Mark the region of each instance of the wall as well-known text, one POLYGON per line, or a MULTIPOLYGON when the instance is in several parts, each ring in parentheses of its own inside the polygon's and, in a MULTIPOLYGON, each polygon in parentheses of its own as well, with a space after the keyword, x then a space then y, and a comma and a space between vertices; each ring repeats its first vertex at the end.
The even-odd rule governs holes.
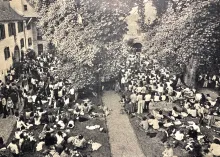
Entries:
POLYGON ((11 0, 10 3, 11 8, 12 8, 19 14, 25 17, 38 17, 38 15, 35 11, 33 7, 25 0, 11 0), (24 5, 27 5, 27 11, 24 10, 24 5))
POLYGON ((28 0, 11 0, 10 3, 11 8, 12 8, 19 14, 25 17, 31 18, 31 30, 26 30, 26 38, 27 48, 31 48, 32 49, 38 54, 38 44, 43 44, 44 50, 45 51, 47 51, 47 46, 48 42, 45 40, 37 40, 37 32, 36 23, 35 25, 36 20, 39 16, 38 15, 34 9, 27 1, 28 0), (28 46, 28 40, 29 36, 30 38, 31 36, 33 45, 32 46, 28 46), (24 5, 27 5, 27 11, 24 11, 24 5))
MULTIPOLYGON (((4 75, 6 74, 7 70, 11 67, 13 62, 12 57, 12 56, 14 53, 14 49, 16 45, 20 48, 18 49, 21 50, 20 40, 23 38, 25 41, 25 37, 24 32, 25 31, 18 33, 18 24, 17 22, 13 22, 15 23, 16 31, 16 41, 13 35, 9 37, 8 30, 8 23, 4 22, 2 22, 0 23, 5 25, 5 34, 6 38, 2 40, 0 40, 0 80, 4 80, 4 75), (5 47, 9 47, 10 51, 10 59, 9 57, 6 61, 5 59, 4 52, 5 47)), ((26 49, 25 47, 24 50, 26 49)))

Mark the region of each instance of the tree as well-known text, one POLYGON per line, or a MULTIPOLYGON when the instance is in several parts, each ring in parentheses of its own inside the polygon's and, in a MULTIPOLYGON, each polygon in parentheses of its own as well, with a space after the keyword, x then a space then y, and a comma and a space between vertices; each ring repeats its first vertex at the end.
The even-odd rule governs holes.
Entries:
POLYGON ((96 79, 97 72, 101 65, 100 77, 104 77, 105 79, 116 76, 116 74, 120 69, 120 65, 124 62, 127 51, 127 47, 125 43, 122 42, 123 36, 127 31, 127 25, 124 19, 129 13, 133 6, 133 0, 83 0, 79 1, 65 0, 58 0, 48 5, 42 4, 39 11, 41 17, 38 24, 40 28, 41 28, 46 39, 57 45, 57 49, 60 56, 64 56, 67 58, 66 62, 62 66, 60 77, 69 77, 73 79, 75 84, 79 89, 86 85, 97 82, 97 77, 96 79))
POLYGON ((151 56, 158 59, 162 65, 170 68, 173 72, 178 73, 184 74, 185 78, 185 83, 190 86, 195 86, 195 75, 202 69, 212 69, 212 71, 216 71, 218 69, 216 64, 220 63, 219 57, 220 51, 220 17, 220 4, 219 0, 174 0, 169 0, 166 11, 157 20, 145 34, 146 40, 145 47, 145 51, 151 56))

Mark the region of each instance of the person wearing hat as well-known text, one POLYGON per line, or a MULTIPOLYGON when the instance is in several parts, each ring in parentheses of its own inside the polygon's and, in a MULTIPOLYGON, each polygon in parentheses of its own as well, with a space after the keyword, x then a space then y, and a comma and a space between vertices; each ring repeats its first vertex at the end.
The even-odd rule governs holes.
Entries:
POLYGON ((73 128, 74 126, 74 121, 72 120, 71 119, 68 123, 67 127, 69 128, 73 128))

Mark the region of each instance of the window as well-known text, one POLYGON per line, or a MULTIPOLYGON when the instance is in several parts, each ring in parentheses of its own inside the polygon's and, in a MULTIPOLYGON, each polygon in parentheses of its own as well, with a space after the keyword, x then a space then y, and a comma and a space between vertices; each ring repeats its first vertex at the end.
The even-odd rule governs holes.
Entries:
POLYGON ((43 44, 38 44, 38 55, 42 54, 43 52, 43 44))
POLYGON ((32 44, 32 38, 28 38, 28 46, 31 46, 32 44))
POLYGON ((24 46, 24 39, 22 38, 20 41, 20 45, 22 49, 24 46))
POLYGON ((10 58, 10 51, 9 47, 6 47, 4 50, 5 61, 6 60, 9 58, 10 58))
POLYGON ((26 20, 26 24, 27 30, 30 30, 31 28, 31 24, 29 23, 28 25, 29 20, 26 20))
POLYGON ((23 32, 23 22, 18 22, 18 32, 23 32))
POLYGON ((42 34, 41 30, 37 29, 37 40, 42 40, 42 34))
POLYGON ((5 37, 5 28, 4 24, 0 24, 0 40, 4 39, 5 37))
POLYGON ((27 11, 27 5, 22 6, 24 7, 24 11, 27 11))
POLYGON ((9 22, 8 27, 9 36, 16 35, 15 23, 10 23, 9 22))

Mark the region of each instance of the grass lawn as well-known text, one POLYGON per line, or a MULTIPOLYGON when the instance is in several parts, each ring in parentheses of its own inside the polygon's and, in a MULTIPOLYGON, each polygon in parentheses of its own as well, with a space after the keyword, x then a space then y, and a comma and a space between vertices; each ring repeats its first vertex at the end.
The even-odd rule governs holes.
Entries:
MULTIPOLYGON (((164 146, 160 140, 156 137, 151 138, 148 136, 147 136, 145 132, 138 127, 137 126, 140 119, 136 117, 132 117, 134 118, 130 118, 130 122, 133 128, 138 140, 140 146, 142 150, 146 157, 161 157, 164 150, 165 149, 164 146)), ((189 156, 186 152, 182 150, 177 147, 177 148, 174 149, 174 155, 177 155, 179 157, 189 157, 189 156)))
MULTIPOLYGON (((110 157, 111 155, 109 140, 106 123, 105 118, 106 117, 100 117, 96 118, 90 119, 87 121, 82 122, 76 121, 75 123, 75 127, 70 131, 69 136, 75 136, 81 134, 82 134, 87 141, 92 140, 93 142, 97 142, 101 144, 102 146, 96 151, 92 151, 91 146, 92 145, 88 145, 88 146, 86 149, 79 151, 83 154, 85 154, 89 156, 98 157, 110 157), (105 132, 100 132, 99 129, 91 130, 86 129, 86 126, 91 126, 94 125, 100 125, 100 127, 104 128, 105 132)), ((34 153, 26 153, 21 156, 24 157, 31 157, 29 156, 36 157, 41 157, 45 156, 41 153, 37 152, 32 152, 34 153)), ((35 127, 33 130, 33 132, 36 138, 36 140, 42 130, 43 126, 44 125, 42 125, 35 127)), ((103 112, 99 107, 95 105, 93 108, 93 112, 103 113, 101 112, 103 112)), ((93 104, 100 104, 100 100, 97 100, 97 98, 93 97, 89 99, 92 100, 93 104)), ((15 136, 14 135, 14 130, 11 135, 15 136)))
MULTIPOLYGON (((143 130, 138 127, 138 125, 140 122, 140 117, 144 116, 144 113, 143 115, 139 115, 139 117, 130 117, 130 122, 135 132, 141 148, 142 148, 144 154, 148 157, 158 157, 162 156, 162 152, 165 150, 164 146, 160 140, 156 137, 151 138, 148 136, 146 134, 143 130)), ((200 128, 202 135, 206 135, 208 138, 208 139, 212 140, 214 135, 215 136, 217 137, 219 136, 220 128, 209 128, 209 129, 205 126, 200 126, 200 128)), ((177 146, 178 147, 174 148, 174 155, 178 156, 179 157, 190 157, 190 153, 189 155, 185 150, 181 149, 181 147, 177 146)), ((186 122, 191 121, 192 121, 196 123, 197 124, 199 123, 199 119, 197 118, 186 117, 185 119, 181 119, 182 124, 189 124, 186 122)), ((167 140, 169 141, 173 141, 172 137, 171 137, 167 140)), ((162 103, 161 101, 158 105, 159 107, 162 103)), ((157 105, 155 105, 155 109, 156 107, 157 105)), ((185 130, 184 128, 181 129, 185 130)), ((163 109, 165 108, 164 106, 163 109)))

